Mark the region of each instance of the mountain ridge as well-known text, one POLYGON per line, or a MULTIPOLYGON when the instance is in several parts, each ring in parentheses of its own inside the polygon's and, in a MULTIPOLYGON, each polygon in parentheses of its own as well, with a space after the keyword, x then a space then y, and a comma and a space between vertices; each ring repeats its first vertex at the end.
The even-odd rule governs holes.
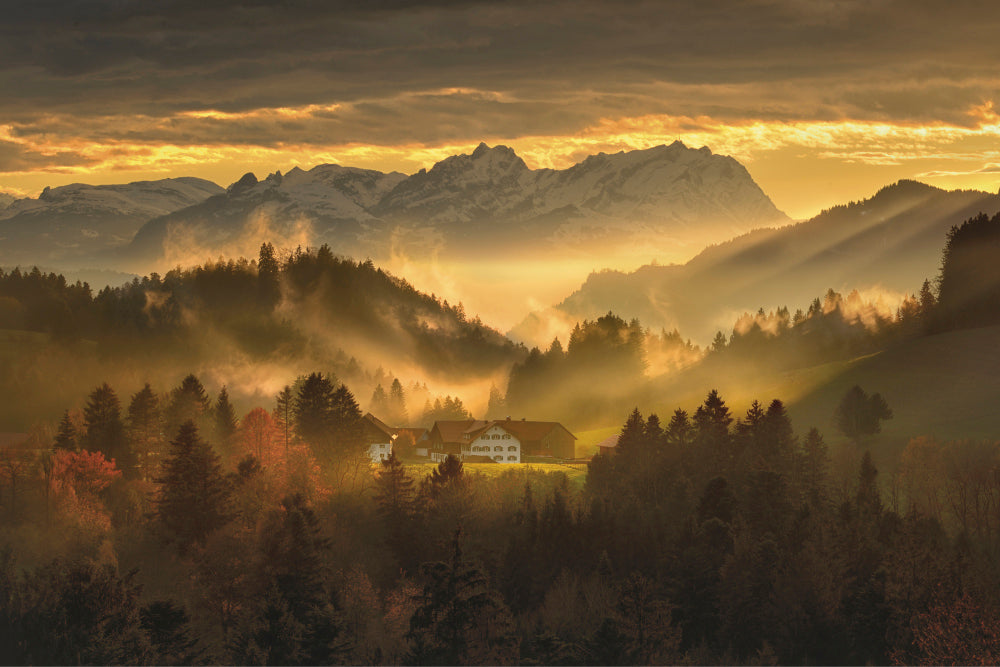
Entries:
POLYGON ((278 172, 261 181, 250 173, 216 196, 198 204, 149 221, 137 234, 127 253, 133 260, 154 261, 168 255, 173 235, 180 235, 212 255, 224 250, 246 252, 252 231, 261 231, 254 218, 263 217, 274 242, 329 243, 336 253, 355 256, 386 257, 393 246, 406 252, 461 256, 489 244, 495 249, 542 254, 563 251, 599 255, 610 247, 631 249, 630 243, 659 246, 673 252, 682 247, 689 253, 704 243, 753 228, 789 222, 736 159, 676 143, 644 150, 595 155, 566 169, 531 169, 510 147, 481 144, 470 154, 453 155, 409 176, 334 165, 320 165, 307 171, 296 168, 283 175, 278 172))
POLYGON ((948 191, 907 179, 880 189, 872 197, 827 209, 810 220, 774 228, 755 230, 710 246, 684 264, 645 265, 632 272, 593 272, 581 286, 549 311, 531 314, 509 332, 515 339, 542 344, 538 333, 549 329, 544 322, 554 317, 569 320, 591 319, 611 309, 623 317, 638 317, 647 327, 673 329, 706 342, 717 329, 727 333, 738 313, 782 306, 802 307, 828 289, 875 288, 898 293, 917 292, 923 280, 935 278, 947 230, 982 210, 993 212, 1000 209, 1000 195, 972 190, 948 191), (705 308, 704 303, 715 303, 715 310, 705 308))

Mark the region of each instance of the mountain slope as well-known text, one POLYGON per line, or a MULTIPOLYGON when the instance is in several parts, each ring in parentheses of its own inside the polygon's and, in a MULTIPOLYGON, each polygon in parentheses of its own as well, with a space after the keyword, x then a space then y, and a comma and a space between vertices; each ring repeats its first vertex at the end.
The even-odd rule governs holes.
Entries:
POLYGON ((947 230, 980 211, 1000 211, 1000 195, 973 191, 946 191, 909 180, 885 188, 867 200, 829 209, 809 221, 776 229, 758 230, 706 249, 683 266, 644 266, 632 273, 609 271, 592 274, 582 286, 549 313, 531 315, 511 332, 519 339, 535 342, 547 319, 553 317, 569 320, 597 317, 611 309, 623 317, 638 317, 647 326, 673 328, 705 341, 718 329, 728 331, 739 312, 782 306, 801 307, 830 288, 847 290, 873 288, 909 293, 917 291, 924 279, 936 277, 947 230))
POLYGON ((198 203, 223 190, 211 181, 194 178, 174 178, 155 181, 145 181, 126 184, 97 186, 76 184, 55 188, 46 188, 37 199, 19 199, 0 209, 0 262, 5 264, 28 263, 55 263, 75 265, 80 262, 94 262, 111 249, 129 243, 140 226, 150 219, 198 203))
POLYGON ((704 244, 763 226, 789 222, 751 179, 745 168, 730 157, 714 155, 706 148, 695 150, 676 142, 669 146, 612 155, 599 154, 565 170, 531 169, 509 147, 481 145, 470 155, 453 156, 410 176, 323 164, 307 172, 296 169, 283 176, 279 172, 260 182, 250 173, 222 194, 196 206, 150 221, 137 235, 128 253, 129 261, 175 261, 196 250, 207 256, 247 253, 264 238, 286 245, 329 243, 336 253, 385 259, 395 251, 410 255, 429 254, 455 259, 489 252, 516 252, 519 259, 573 254, 607 258, 623 253, 647 257, 658 252, 687 257, 704 244))

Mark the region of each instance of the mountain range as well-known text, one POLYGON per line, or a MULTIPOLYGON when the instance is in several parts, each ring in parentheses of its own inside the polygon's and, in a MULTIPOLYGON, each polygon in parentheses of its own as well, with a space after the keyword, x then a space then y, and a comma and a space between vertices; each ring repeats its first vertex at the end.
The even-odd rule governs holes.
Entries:
POLYGON ((552 318, 568 322, 591 319, 610 311, 627 318, 637 317, 646 327, 673 329, 705 343, 717 329, 728 333, 739 313, 783 306, 805 308, 811 300, 829 290, 873 289, 885 291, 889 297, 918 292, 924 280, 936 278, 948 229, 981 211, 992 214, 1000 209, 1000 195, 970 190, 947 191, 917 182, 904 180, 882 189, 867 200, 834 207, 805 222, 772 229, 760 229, 708 248, 683 265, 645 265, 632 272, 606 271, 593 273, 579 289, 549 311, 531 314, 510 332, 517 339, 543 345, 551 340, 552 318))
POLYGON ((45 189, 37 198, 8 201, 6 207, 0 200, 0 261, 4 264, 55 264, 63 268, 75 268, 81 265, 100 265, 108 252, 129 243, 139 228, 150 219, 181 208, 185 208, 224 191, 221 187, 204 179, 184 177, 160 180, 98 186, 77 184, 45 189))
POLYGON ((706 244, 757 228, 788 222, 738 161, 703 148, 693 150, 677 142, 649 149, 591 156, 568 169, 531 169, 510 147, 481 144, 470 154, 452 156, 410 176, 329 164, 272 174, 260 181, 250 172, 224 190, 213 184, 190 178, 120 186, 68 186, 45 191, 37 200, 18 200, 0 213, 5 240, 17 239, 17 247, 5 248, 0 261, 55 261, 60 255, 77 259, 90 252, 104 263, 140 272, 161 265, 188 264, 223 255, 254 254, 262 239, 284 246, 329 244, 336 254, 381 259, 400 253, 410 256, 432 254, 453 259, 480 255, 484 246, 499 252, 517 252, 520 259, 558 256, 593 256, 597 265, 615 255, 689 257, 706 244), (32 242, 49 246, 40 258, 32 242), (168 195, 151 201, 151 190, 168 195))

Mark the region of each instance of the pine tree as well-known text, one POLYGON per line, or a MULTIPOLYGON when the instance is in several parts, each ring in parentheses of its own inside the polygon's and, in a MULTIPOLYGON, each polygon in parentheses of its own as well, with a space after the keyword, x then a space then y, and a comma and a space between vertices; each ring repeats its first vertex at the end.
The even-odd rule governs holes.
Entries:
POLYGON ((309 375, 299 389, 294 408, 295 432, 299 440, 309 443, 320 452, 328 449, 332 438, 332 405, 334 390, 333 384, 328 378, 317 372, 309 375))
POLYGON ((208 418, 211 411, 211 402, 202 384, 194 374, 189 374, 182 381, 180 385, 171 392, 170 401, 164 413, 164 431, 168 437, 172 437, 176 434, 183 423, 190 420, 201 430, 211 429, 211 422, 208 418))
POLYGON ((81 446, 89 451, 100 451, 110 461, 114 460, 116 467, 127 475, 134 474, 135 461, 126 439, 124 425, 121 418, 121 409, 119 401, 114 391, 108 384, 104 383, 90 394, 84 410, 85 433, 81 439, 81 446))
POLYGON ((230 492, 228 483, 223 474, 219 458, 199 436, 194 422, 190 420, 182 424, 175 439, 170 444, 168 455, 162 466, 162 476, 156 480, 160 487, 160 493, 156 503, 156 515, 166 532, 168 538, 176 543, 183 554, 192 544, 203 543, 211 533, 225 525, 230 519, 228 505, 230 492))
POLYGON ((291 436, 294 430, 293 415, 294 417, 294 398, 291 386, 287 385, 278 393, 276 400, 276 405, 273 414, 274 420, 278 426, 281 439, 281 443, 287 457, 291 436))
POLYGON ((491 385, 487 410, 486 419, 501 419, 507 414, 507 405, 505 397, 495 385, 491 385))
POLYGON ((57 434, 54 441, 54 448, 69 451, 77 451, 77 434, 68 410, 66 410, 59 424, 57 434))
POLYGON ((808 431, 802 446, 802 483, 810 502, 817 504, 825 495, 825 488, 829 461, 828 448, 818 430, 814 427, 808 431))
POLYGON ((162 423, 158 397, 152 390, 150 384, 146 383, 143 388, 132 397, 128 410, 128 432, 131 446, 138 459, 142 477, 148 479, 151 466, 151 459, 160 449, 162 442, 162 423))
POLYGON ((273 308, 281 298, 280 275, 280 270, 274 247, 271 243, 263 243, 260 248, 257 266, 258 280, 258 298, 260 303, 266 307, 273 308))
POLYGON ((222 451, 227 452, 231 450, 238 426, 238 422, 235 411, 229 399, 227 388, 223 385, 213 410, 214 432, 215 441, 221 447, 222 451))
POLYGON ((390 424, 399 425, 405 425, 409 424, 409 417, 407 413, 406 399, 403 387, 398 378, 394 378, 390 388, 389 397, 389 416, 391 420, 390 424))
POLYGON ((369 403, 369 411, 376 415, 385 419, 389 419, 389 402, 388 397, 381 384, 377 384, 369 403))
POLYGON ((429 479, 430 496, 435 499, 446 489, 461 484, 464 480, 463 463, 458 457, 452 454, 448 454, 444 460, 440 462, 438 466, 432 470, 429 479))
POLYGON ((427 581, 419 598, 419 605, 412 616, 407 637, 411 642, 412 650, 406 661, 410 664, 439 665, 480 664, 512 664, 517 662, 519 657, 518 643, 511 615, 499 594, 489 586, 489 581, 483 572, 465 561, 461 549, 461 530, 456 532, 452 547, 452 556, 448 562, 427 563, 421 568, 427 581))
POLYGON ((365 449, 364 435, 361 410, 351 391, 342 383, 334 391, 331 400, 330 422, 333 437, 331 454, 343 457, 351 457, 362 453, 365 449))
POLYGON ((376 499, 379 514, 388 525, 398 521, 406 521, 411 517, 414 507, 415 494, 414 489, 414 481, 406 472, 405 466, 397 459, 393 451, 389 457, 381 462, 381 467, 376 483, 376 499))

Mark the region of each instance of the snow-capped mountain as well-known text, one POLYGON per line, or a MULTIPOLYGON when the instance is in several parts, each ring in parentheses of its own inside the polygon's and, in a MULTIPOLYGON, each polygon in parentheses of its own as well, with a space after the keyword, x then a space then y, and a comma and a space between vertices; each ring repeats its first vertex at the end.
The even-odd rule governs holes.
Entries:
POLYGON ((618 251, 635 252, 644 258, 690 256, 706 244, 757 228, 790 222, 754 182, 744 167, 731 157, 712 154, 708 148, 690 149, 677 142, 647 150, 595 155, 566 170, 531 169, 509 147, 479 145, 472 154, 455 155, 411 176, 331 165, 273 174, 261 181, 249 173, 220 194, 201 203, 150 221, 139 231, 128 252, 132 262, 198 260, 225 254, 253 255, 263 239, 287 246, 328 243, 336 253, 384 259, 394 252, 463 256, 483 249, 516 251, 518 255, 564 253, 606 257, 618 251))
POLYGON ((46 189, 35 199, 18 199, 0 207, 0 261, 5 264, 26 263, 58 263, 62 266, 95 261, 109 250, 129 243, 139 228, 148 220, 197 203, 224 190, 210 181, 196 178, 173 178, 156 181, 145 181, 126 184, 97 186, 78 184, 46 189))

